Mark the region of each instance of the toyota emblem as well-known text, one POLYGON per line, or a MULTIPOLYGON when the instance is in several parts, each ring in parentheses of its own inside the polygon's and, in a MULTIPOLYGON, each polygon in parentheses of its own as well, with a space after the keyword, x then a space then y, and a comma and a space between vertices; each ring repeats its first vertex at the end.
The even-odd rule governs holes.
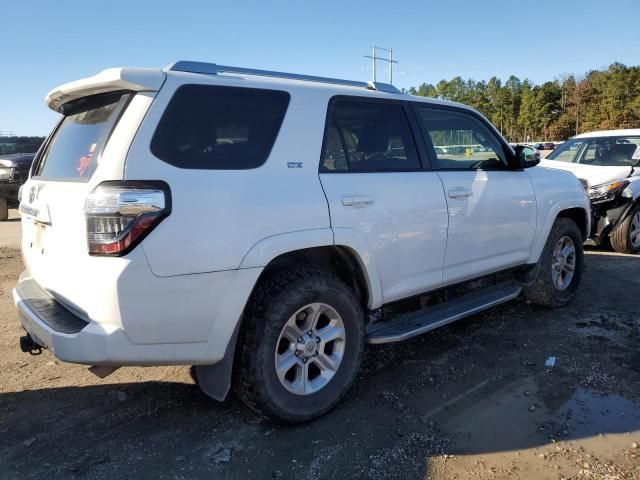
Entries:
POLYGON ((29 193, 29 202, 32 203, 36 200, 38 194, 38 190, 37 185, 34 185, 30 188, 29 193))

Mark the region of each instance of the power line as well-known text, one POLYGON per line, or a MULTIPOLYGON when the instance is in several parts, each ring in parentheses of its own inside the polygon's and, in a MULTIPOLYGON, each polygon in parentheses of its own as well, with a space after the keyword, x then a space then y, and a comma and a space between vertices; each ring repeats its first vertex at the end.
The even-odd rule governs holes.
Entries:
POLYGON ((377 65, 376 62, 378 60, 388 62, 389 84, 393 84, 393 63, 399 63, 395 60, 393 60, 393 50, 390 48, 376 47, 374 44, 372 47, 372 55, 364 55, 364 57, 372 59, 372 70, 373 72, 372 77, 372 81, 376 82, 377 65), (380 57, 377 56, 377 50, 382 50, 388 52, 388 58, 380 57))

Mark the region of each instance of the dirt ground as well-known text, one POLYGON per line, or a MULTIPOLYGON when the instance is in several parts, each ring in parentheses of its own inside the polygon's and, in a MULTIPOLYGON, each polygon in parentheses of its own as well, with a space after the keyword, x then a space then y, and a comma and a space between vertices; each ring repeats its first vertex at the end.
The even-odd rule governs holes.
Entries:
POLYGON ((638 303, 640 288, 640 256, 626 256, 605 252, 589 251, 583 285, 573 305, 553 312, 516 301, 404 343, 368 348, 360 375, 349 395, 334 411, 312 423, 295 427, 282 427, 249 411, 235 397, 220 405, 201 394, 192 381, 187 368, 124 368, 102 381, 82 366, 59 363, 47 352, 35 357, 19 352, 18 339, 21 333, 10 295, 22 267, 19 251, 0 248, 0 479, 183 479, 356 478, 389 479, 515 478, 528 479, 640 479, 640 325, 638 303), (557 357, 554 367, 544 366, 549 357, 557 357))

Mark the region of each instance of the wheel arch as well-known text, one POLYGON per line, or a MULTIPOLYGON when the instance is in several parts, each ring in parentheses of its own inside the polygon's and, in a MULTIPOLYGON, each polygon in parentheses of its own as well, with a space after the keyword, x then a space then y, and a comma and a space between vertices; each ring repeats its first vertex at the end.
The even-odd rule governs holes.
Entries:
POLYGON ((257 285, 275 269, 284 268, 303 265, 334 273, 340 278, 353 290, 363 307, 368 308, 372 300, 370 280, 366 272, 366 268, 358 254, 349 247, 341 245, 326 245, 300 249, 287 252, 274 257, 265 267, 256 284, 257 285))
POLYGON ((617 220, 611 227, 607 233, 607 236, 611 236, 614 232, 620 228, 625 220, 631 213, 634 209, 640 206, 640 196, 639 196, 630 202, 624 209, 622 213, 617 220))
POLYGON ((556 204, 547 214, 543 225, 539 231, 532 247, 530 262, 528 263, 534 264, 538 262, 554 223, 557 218, 568 218, 575 222, 581 230, 583 242, 590 236, 591 226, 590 212, 588 206, 572 202, 566 202, 564 203, 556 204))
POLYGON ((256 243, 247 253, 238 268, 263 268, 262 276, 275 266, 300 262, 307 265, 313 265, 333 271, 337 274, 359 294, 364 301, 363 306, 373 310, 382 304, 382 289, 377 264, 362 234, 351 229, 339 228, 324 228, 292 232, 268 237, 256 243))
POLYGON ((590 234, 590 227, 589 214, 584 208, 578 207, 575 207, 562 210, 557 214, 556 218, 566 218, 572 220, 580 229, 582 233, 582 237, 583 241, 586 241, 590 234))
MULTIPOLYGON (((298 232, 270 237, 256 244, 245 256, 241 264, 241 268, 263 268, 254 285, 250 298, 256 288, 275 270, 292 266, 308 265, 335 273, 348 285, 353 289, 363 308, 372 308, 377 302, 381 302, 381 292, 379 288, 379 280, 375 278, 376 273, 367 268, 367 263, 354 248, 348 245, 334 245, 332 232, 328 238, 325 229, 298 232), (286 249, 297 245, 301 248, 286 249)), ((198 383, 204 393, 221 402, 227 397, 233 377, 234 361, 238 337, 242 328, 244 314, 241 315, 227 346, 223 359, 214 365, 196 365, 195 370, 198 383)))

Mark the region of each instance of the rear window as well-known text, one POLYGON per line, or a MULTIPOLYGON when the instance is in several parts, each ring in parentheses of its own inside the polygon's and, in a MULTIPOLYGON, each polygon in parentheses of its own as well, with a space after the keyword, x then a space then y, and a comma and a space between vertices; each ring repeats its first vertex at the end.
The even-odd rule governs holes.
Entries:
POLYGON ((87 181, 92 175, 98 164, 100 152, 112 131, 115 124, 131 95, 126 92, 120 91, 83 98, 75 108, 70 108, 49 141, 44 152, 37 161, 34 176, 46 179, 70 179, 87 181))
POLYGON ((184 85, 177 90, 164 112, 151 142, 151 151, 158 158, 174 166, 189 169, 249 169, 258 167, 264 163, 269 155, 279 131, 289 102, 289 93, 281 91, 202 85, 184 85))
POLYGON ((352 171, 369 172, 392 171, 407 171, 420 169, 420 163, 411 133, 402 105, 393 103, 341 100, 334 103, 332 115, 325 136, 321 171, 326 172, 352 171))

